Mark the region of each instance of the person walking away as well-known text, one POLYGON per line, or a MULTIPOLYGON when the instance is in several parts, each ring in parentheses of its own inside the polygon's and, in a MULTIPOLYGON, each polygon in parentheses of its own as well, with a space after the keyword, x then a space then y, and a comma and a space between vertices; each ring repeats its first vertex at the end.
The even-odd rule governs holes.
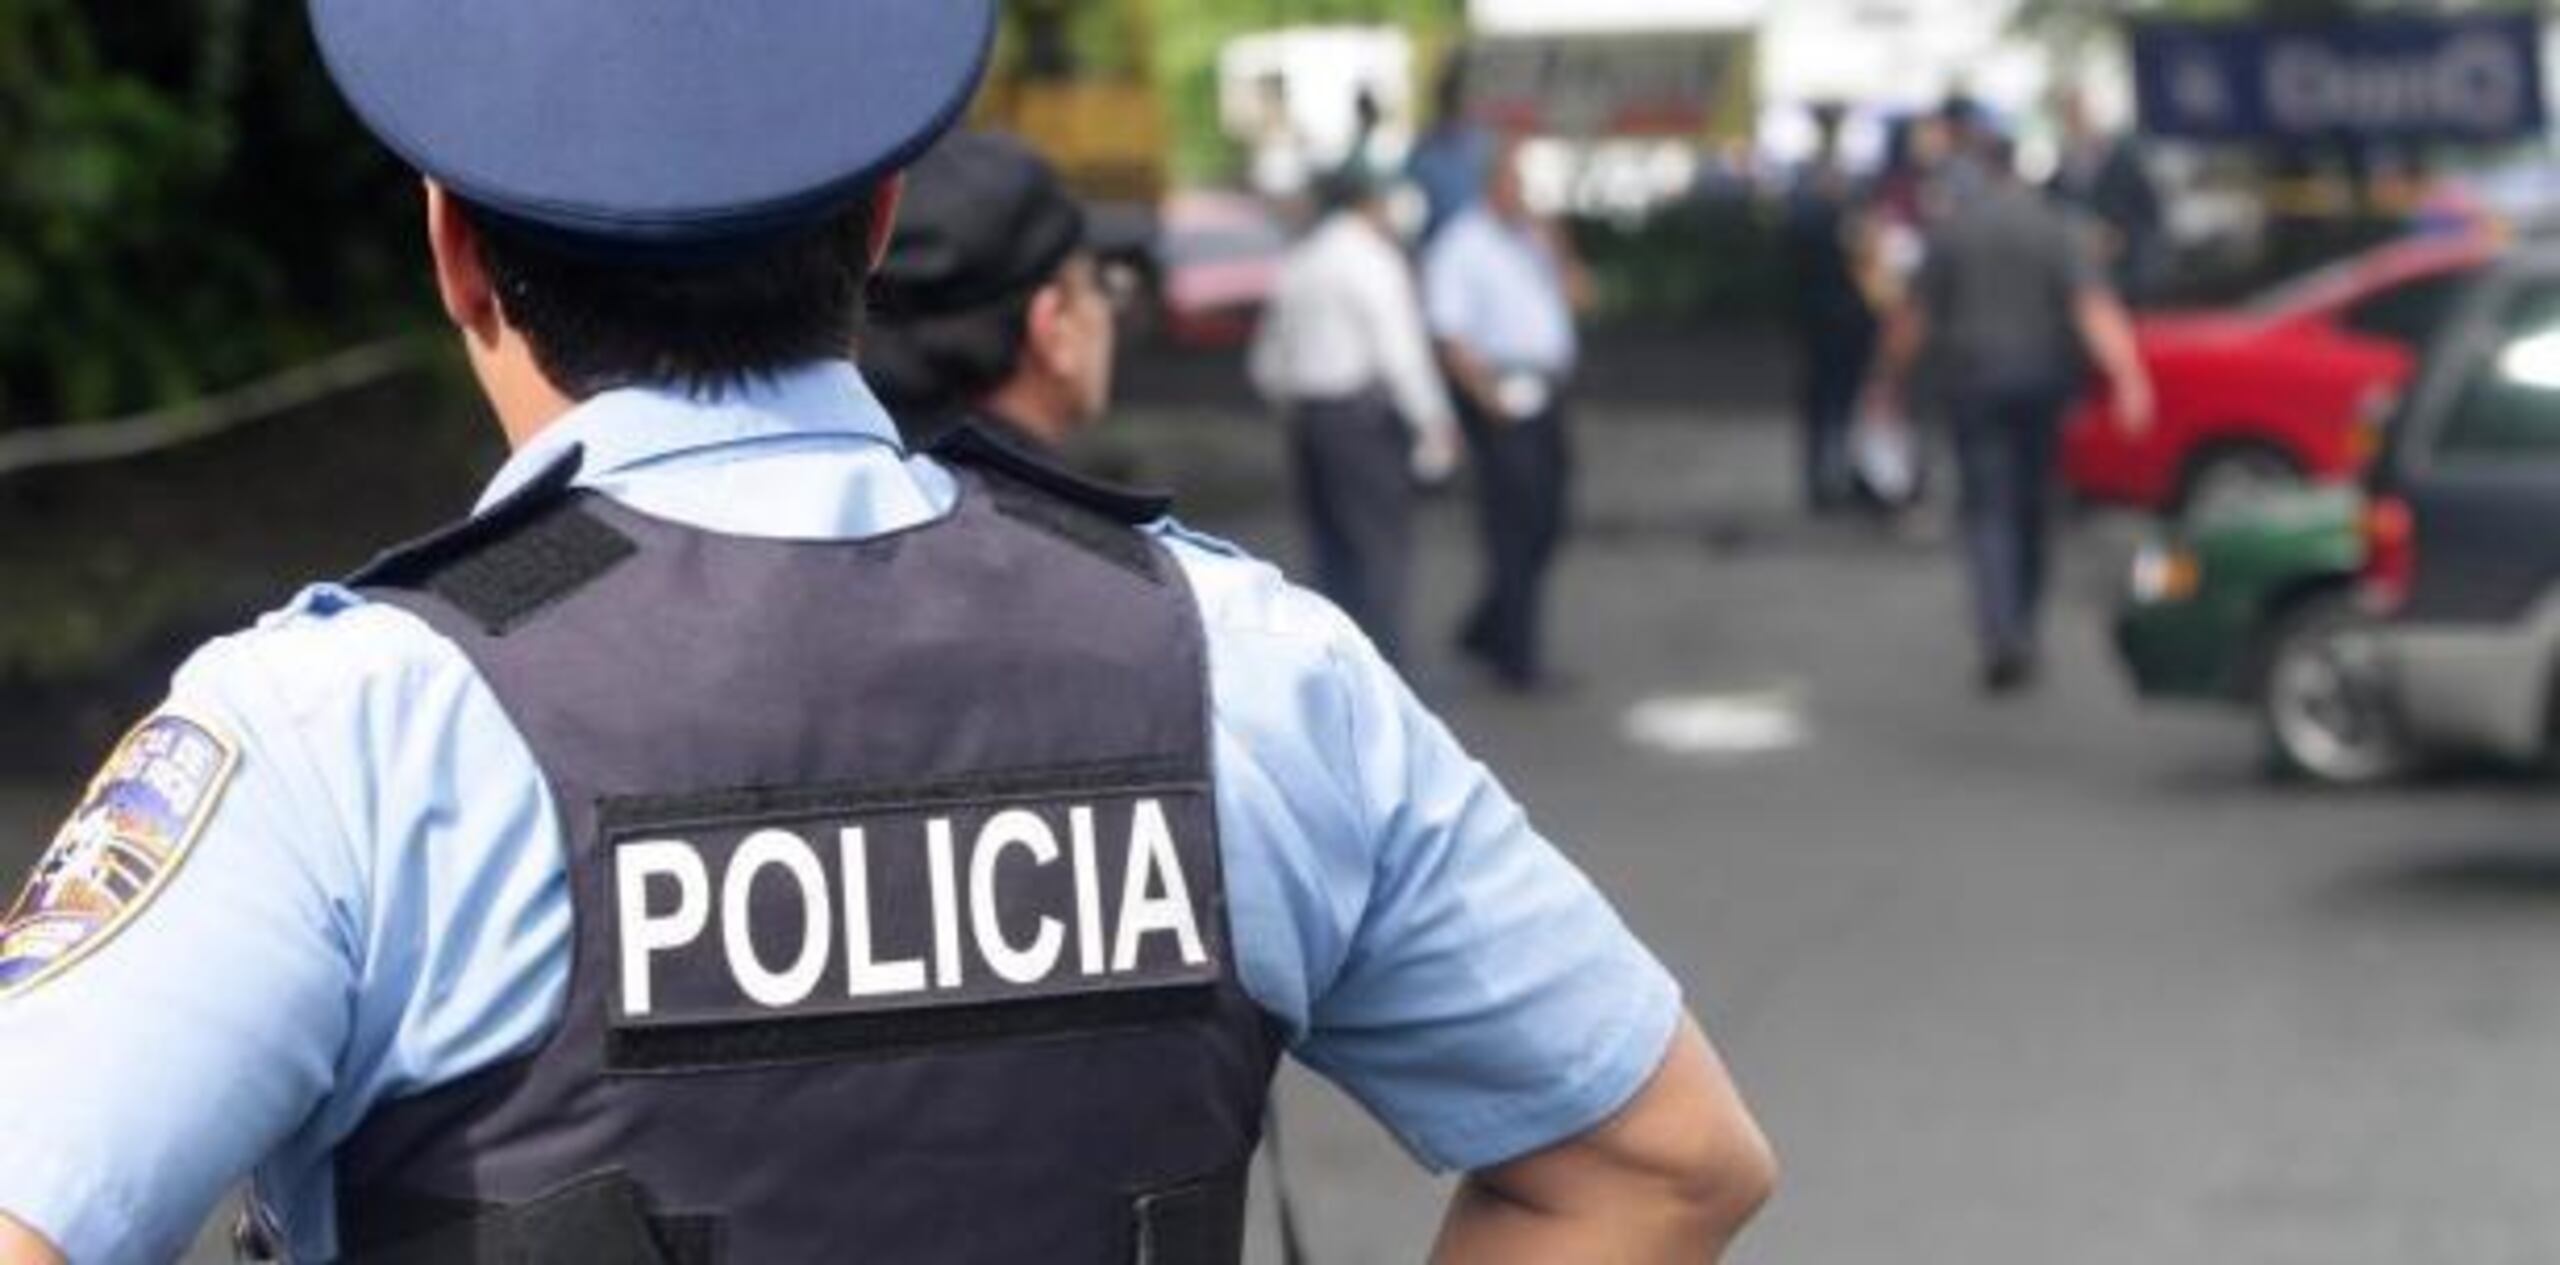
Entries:
MULTIPOLYGON (((1096 486, 973 430, 913 453, 847 356, 904 196, 905 171, 973 97, 999 23, 996 0, 701 4, 590 0, 309 0, 310 28, 354 113, 419 170, 435 293, 511 451, 473 515, 202 649, 104 765, 0 926, 0 1265, 127 1265, 179 1257, 222 1192, 256 1173, 243 1256, 304 1261, 841 1262, 1231 1265, 1242 1258, 1247 1168, 1282 1053, 1322 1070, 1435 1167, 1459 1171, 1439 1260, 1714 1260, 1769 1191, 1769 1150, 1665 967, 1331 605, 1171 518, 1165 500, 1096 486)), ((1099 356, 1067 356, 1010 384, 1094 400, 1099 356)))
POLYGON ((1588 303, 1588 281, 1557 226, 1536 215, 1525 202, 1516 146, 1504 146, 1487 170, 1481 201, 1458 215, 1424 253, 1425 309, 1470 447, 1486 562, 1484 589, 1461 630, 1460 647, 1490 668, 1499 684, 1529 692, 1552 683, 1544 659, 1541 626, 1546 583, 1566 529, 1569 491, 1568 393, 1578 354, 1575 314, 1588 303))
POLYGON ((1981 650, 1981 685, 1987 693, 2006 694, 2029 684, 2034 673, 2037 620, 2049 569, 2050 494, 2062 415, 2076 389, 2084 352, 2110 383, 2117 423, 2136 430, 2149 425, 2152 393, 2123 308, 2088 255, 2083 235, 2070 219, 2017 179, 2007 141, 1993 136, 1974 151, 1979 182, 1970 195, 1957 197, 1930 231, 1914 295, 1892 321, 1878 407, 1900 409, 1913 368, 1925 352, 1957 449, 1961 532, 1981 650))
POLYGON ((1807 509, 1818 517, 1852 505, 1855 489, 1850 454, 1850 431, 1875 351, 1877 324, 1862 284, 1859 248, 1862 231, 1857 194, 1839 149, 1842 106, 1827 103, 1814 108, 1817 151, 1797 175, 1787 203, 1784 232, 1792 274, 1801 371, 1802 476, 1807 509))
POLYGON ((1328 214, 1285 260, 1250 353, 1250 372, 1259 393, 1285 416, 1299 501, 1304 515, 1317 589, 1348 612, 1390 662, 1402 661, 1402 627, 1410 574, 1415 483, 1438 483, 1452 472, 1460 450, 1456 419, 1433 357, 1410 267, 1392 235, 1386 198, 1365 171, 1345 168, 1327 182, 1328 214))
POLYGON ((2086 92, 2075 87, 2064 90, 2057 101, 2064 134, 2059 164, 2048 187, 2055 199, 2084 213, 2097 233, 2100 257, 2120 299, 2138 306, 2153 297, 2165 274, 2164 211, 2157 184, 2144 163, 2139 143, 2129 134, 2110 133, 2099 126, 2086 92))
POLYGON ((858 342, 858 359, 867 379, 912 446, 925 447, 956 427, 970 427, 1033 454, 1051 456, 1103 417, 1112 391, 1117 322, 1101 274, 1094 223, 1044 160, 1010 136, 963 132, 948 136, 908 171, 902 214, 871 289, 872 306, 858 342))

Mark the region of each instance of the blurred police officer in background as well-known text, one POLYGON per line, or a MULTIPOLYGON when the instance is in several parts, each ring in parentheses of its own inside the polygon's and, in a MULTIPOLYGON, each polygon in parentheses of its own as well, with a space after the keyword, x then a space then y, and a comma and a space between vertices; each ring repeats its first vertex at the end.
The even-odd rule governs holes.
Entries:
POLYGON ((970 426, 1036 453, 1053 452, 1108 411, 1117 330, 1091 220, 1044 160, 1010 137, 961 131, 946 138, 907 173, 905 201, 887 254, 878 270, 859 348, 863 373, 911 442, 927 442, 958 426, 970 426))
POLYGON ((1426 316, 1440 350, 1472 456, 1485 561, 1484 587, 1461 631, 1460 648, 1483 663, 1501 686, 1526 692, 1551 684, 1542 633, 1546 581, 1566 533, 1571 467, 1566 395, 1580 354, 1575 315, 1588 304, 1589 282, 1558 227, 1535 213, 1524 198, 1518 148, 1507 144, 1485 168, 1482 200, 1458 212, 1425 249, 1422 268, 1426 316))
POLYGON ((1317 589, 1351 615, 1391 663, 1399 660, 1410 569, 1415 484, 1442 482, 1456 467, 1459 440, 1455 416, 1434 357, 1411 272, 1392 231, 1385 190, 1366 169, 1347 165, 1324 181, 1325 218, 1288 254, 1250 351, 1254 385, 1287 419, 1296 485, 1310 540, 1317 589))
POLYGON ((301 1261, 1234 1261, 1247 1167, 1275 1059, 1285 1049, 1351 1092, 1427 1164, 1464 1171, 1440 1247, 1452 1261, 1692 1261, 1715 1257, 1768 1189, 1767 1149, 1668 974, 1334 609, 1138 497, 1087 486, 968 430, 934 457, 909 452, 849 361, 868 277, 898 218, 902 170, 961 110, 986 62, 993 0, 553 0, 312 0, 316 40, 358 115, 421 171, 436 289, 513 452, 474 515, 201 650, 102 769, 0 930, 0 1262, 153 1262, 176 1256, 226 1188, 255 1172, 245 1241, 301 1261))

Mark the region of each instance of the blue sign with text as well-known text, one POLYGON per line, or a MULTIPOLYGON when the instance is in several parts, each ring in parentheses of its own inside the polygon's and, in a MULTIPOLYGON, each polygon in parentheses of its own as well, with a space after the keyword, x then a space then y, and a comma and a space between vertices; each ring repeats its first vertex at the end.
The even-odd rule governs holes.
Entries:
POLYGON ((2204 140, 2358 138, 2489 142, 2533 136, 2545 126, 2538 19, 2530 14, 2370 17, 2308 27, 2239 23, 2140 23, 2131 32, 2142 131, 2155 136, 2204 140))

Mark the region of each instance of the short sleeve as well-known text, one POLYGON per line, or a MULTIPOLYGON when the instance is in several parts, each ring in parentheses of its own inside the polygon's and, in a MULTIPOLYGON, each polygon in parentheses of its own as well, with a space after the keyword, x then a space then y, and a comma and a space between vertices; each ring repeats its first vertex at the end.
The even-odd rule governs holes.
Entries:
POLYGON ((1489 770, 1467 753, 1337 608, 1227 547, 1166 526, 1206 612, 1215 704, 1221 837, 1239 969, 1245 988, 1290 1034, 1294 1056, 1359 1101, 1421 1161, 1434 1169, 1479 1169, 1572 1137, 1615 1114, 1656 1071, 1682 1013, 1678 985, 1583 874, 1541 834, 1489 770))
POLYGON ((1314 999, 1298 1057, 1366 1104, 1420 1159, 1435 1168, 1481 1168, 1569 1138, 1614 1115, 1656 1071, 1682 1011, 1678 986, 1581 871, 1541 834, 1489 769, 1471 757, 1363 640, 1343 642, 1336 656, 1350 727, 1347 761, 1365 817, 1375 867, 1355 936, 1336 976, 1314 999))
POLYGON ((0 935, 0 1101, 0 1206, 83 1262, 166 1261, 181 1253, 219 1197, 310 1112, 330 1088, 355 982, 349 911, 330 894, 351 889, 349 854, 335 837, 289 718, 272 714, 235 644, 216 643, 181 672, 168 703, 119 746, 59 832, 0 935))

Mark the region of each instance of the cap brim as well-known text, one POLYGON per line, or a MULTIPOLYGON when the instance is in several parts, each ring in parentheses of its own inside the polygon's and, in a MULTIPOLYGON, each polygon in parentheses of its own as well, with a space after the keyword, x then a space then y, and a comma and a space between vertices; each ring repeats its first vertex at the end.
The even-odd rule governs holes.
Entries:
POLYGON ((680 245, 780 230, 838 208, 922 151, 964 111, 985 68, 996 23, 993 0, 310 0, 313 31, 333 76, 362 121, 407 162, 462 197, 512 219, 557 232, 620 242, 680 245))

